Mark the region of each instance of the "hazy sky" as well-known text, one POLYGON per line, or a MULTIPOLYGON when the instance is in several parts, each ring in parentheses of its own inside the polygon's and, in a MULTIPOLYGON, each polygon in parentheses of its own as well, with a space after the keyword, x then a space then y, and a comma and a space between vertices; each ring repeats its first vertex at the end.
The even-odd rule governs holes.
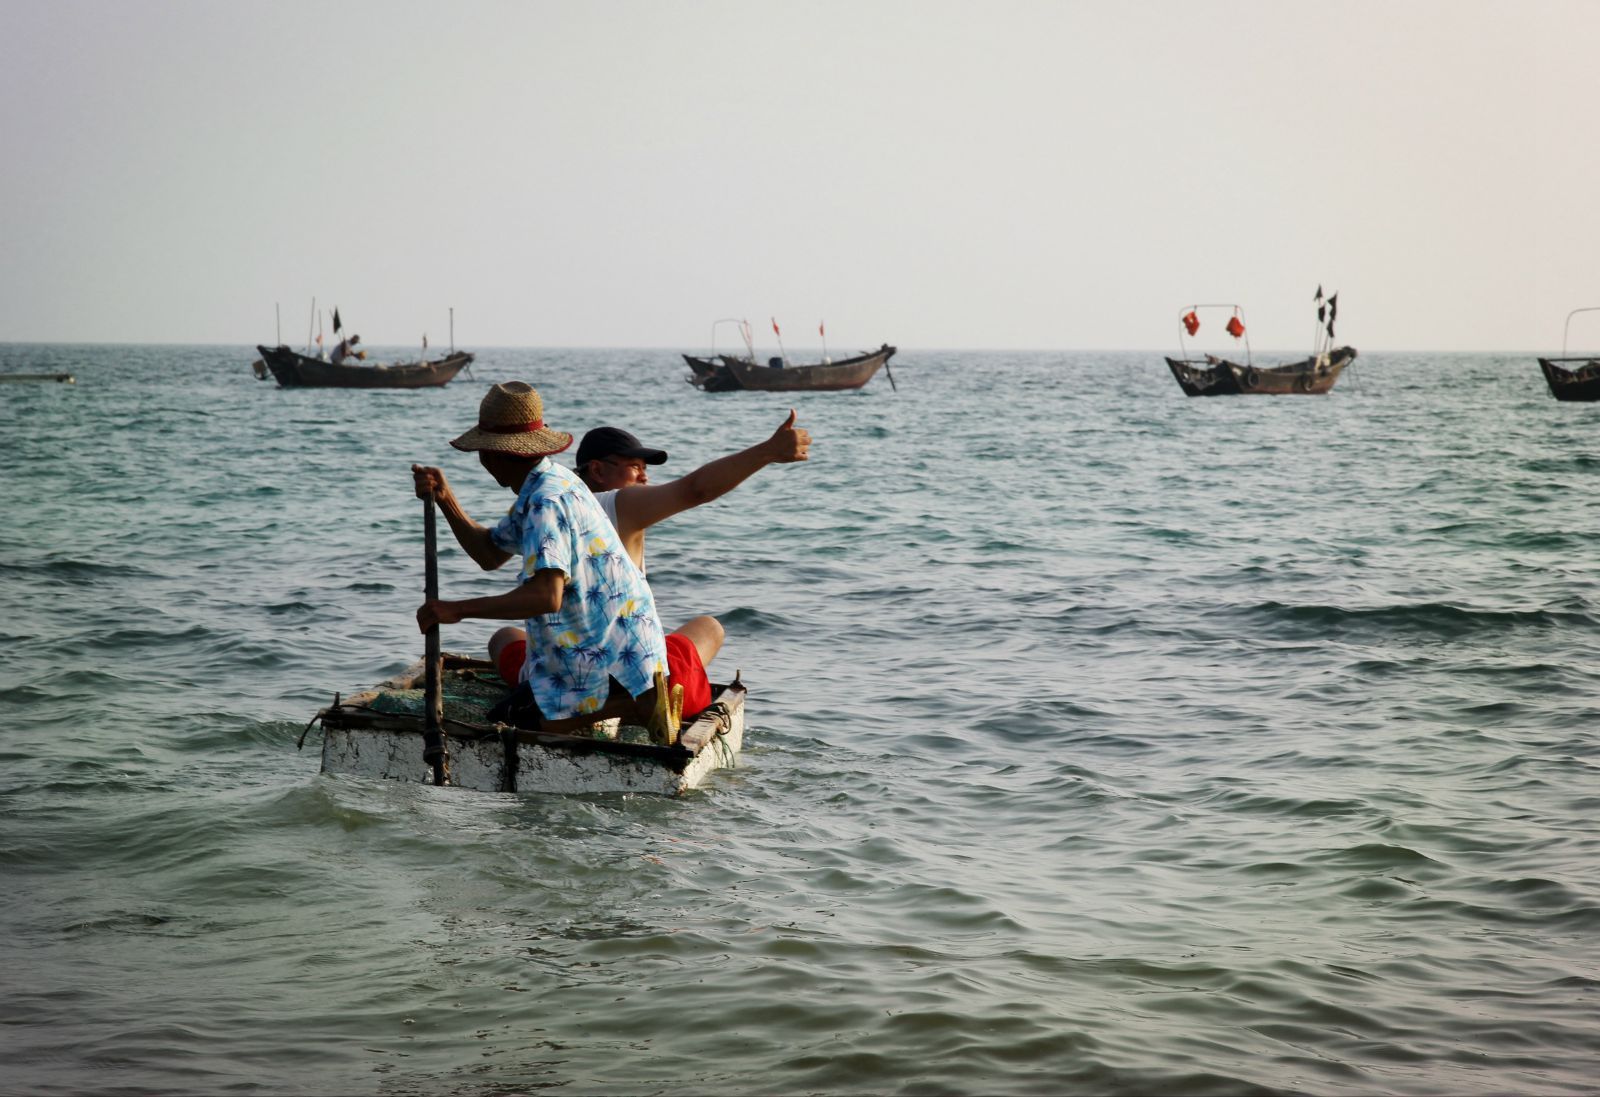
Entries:
POLYGON ((1600 302, 1600 126, 1595 126, 1600 1, 1038 2, 915 0, 489 3, 0 0, 0 341, 272 342, 279 304, 285 341, 303 343, 313 295, 372 343, 446 342, 452 306, 458 345, 704 347, 717 318, 746 315, 767 347, 774 315, 791 350, 813 346, 824 319, 832 352, 891 342, 904 348, 1171 348, 1181 307, 1194 302, 1241 302, 1257 349, 1308 346, 1315 287, 1340 291, 1340 338, 1366 350, 1558 348, 1567 311, 1600 302))

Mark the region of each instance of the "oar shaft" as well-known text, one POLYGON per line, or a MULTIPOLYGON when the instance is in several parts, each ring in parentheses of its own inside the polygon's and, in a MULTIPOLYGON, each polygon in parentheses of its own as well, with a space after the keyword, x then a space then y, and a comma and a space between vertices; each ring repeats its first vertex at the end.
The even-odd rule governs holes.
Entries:
MULTIPOLYGON (((448 758, 443 741, 442 680, 442 661, 439 626, 436 622, 428 630, 426 636, 424 760, 432 767, 435 785, 442 785, 446 783, 448 758)), ((430 490, 424 501, 425 575, 425 600, 432 602, 438 598, 436 530, 436 510, 434 496, 430 490)))

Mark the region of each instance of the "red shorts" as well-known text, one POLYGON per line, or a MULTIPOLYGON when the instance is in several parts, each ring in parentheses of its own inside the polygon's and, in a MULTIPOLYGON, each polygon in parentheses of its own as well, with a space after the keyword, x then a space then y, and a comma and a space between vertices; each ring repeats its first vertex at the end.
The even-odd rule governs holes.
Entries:
POLYGON ((520 683, 520 673, 526 654, 526 639, 510 642, 502 648, 498 657, 498 670, 503 680, 509 685, 515 687, 520 683))
POLYGON ((693 642, 681 633, 671 633, 666 636, 666 644, 669 684, 673 686, 681 685, 684 689, 682 719, 686 722, 711 705, 711 687, 699 654, 693 642))
MULTIPOLYGON (((687 721, 697 715, 711 704, 711 686, 697 649, 687 637, 680 633, 672 633, 665 636, 669 684, 684 686, 683 720, 687 721)), ((506 645, 500 652, 498 659, 498 670, 503 680, 512 687, 519 683, 521 670, 526 654, 526 640, 518 640, 506 645)))

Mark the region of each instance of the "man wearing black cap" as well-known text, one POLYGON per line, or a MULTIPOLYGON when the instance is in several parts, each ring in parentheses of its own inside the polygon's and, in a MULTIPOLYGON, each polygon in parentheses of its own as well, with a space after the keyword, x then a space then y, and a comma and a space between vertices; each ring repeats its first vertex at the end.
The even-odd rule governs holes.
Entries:
POLYGON ((663 464, 669 455, 663 450, 646 447, 632 433, 607 425, 592 429, 583 436, 575 457, 576 470, 605 510, 631 559, 644 572, 644 530, 665 518, 723 496, 766 465, 807 461, 811 438, 807 430, 795 426, 796 415, 792 408, 785 422, 765 442, 711 461, 678 480, 650 486, 646 466, 663 464))

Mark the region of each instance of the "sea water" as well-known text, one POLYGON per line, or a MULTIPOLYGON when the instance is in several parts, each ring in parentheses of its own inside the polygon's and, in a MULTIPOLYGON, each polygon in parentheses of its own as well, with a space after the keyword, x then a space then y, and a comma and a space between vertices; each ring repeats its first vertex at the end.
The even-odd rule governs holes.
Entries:
MULTIPOLYGON (((0 1089, 36 1094, 1021 1093, 1594 1094, 1600 1070, 1600 586, 1596 579, 1600 408, 1552 401, 1531 355, 1365 354, 1327 398, 1185 399, 1156 353, 904 352, 860 392, 703 395, 672 351, 488 349, 448 388, 429 391, 284 390, 251 377, 249 347, 0 346, 0 370, 75 373, 78 385, 0 385, 0 880, 0 1089), (731 495, 650 531, 650 575, 668 624, 712 612, 729 632, 712 678, 744 676, 750 725, 741 766, 682 799, 490 795, 319 775, 319 731, 296 744, 318 707, 396 672, 421 654, 422 517, 408 466, 438 463, 479 521, 496 519, 512 498, 446 442, 471 424, 488 383, 530 380, 559 430, 618 424, 672 454, 657 481, 766 438, 793 407, 815 440, 810 462, 763 470, 731 495)), ((506 590, 449 544, 439 564, 447 598, 506 590)), ((491 624, 447 627, 446 650, 477 651, 491 624)))

